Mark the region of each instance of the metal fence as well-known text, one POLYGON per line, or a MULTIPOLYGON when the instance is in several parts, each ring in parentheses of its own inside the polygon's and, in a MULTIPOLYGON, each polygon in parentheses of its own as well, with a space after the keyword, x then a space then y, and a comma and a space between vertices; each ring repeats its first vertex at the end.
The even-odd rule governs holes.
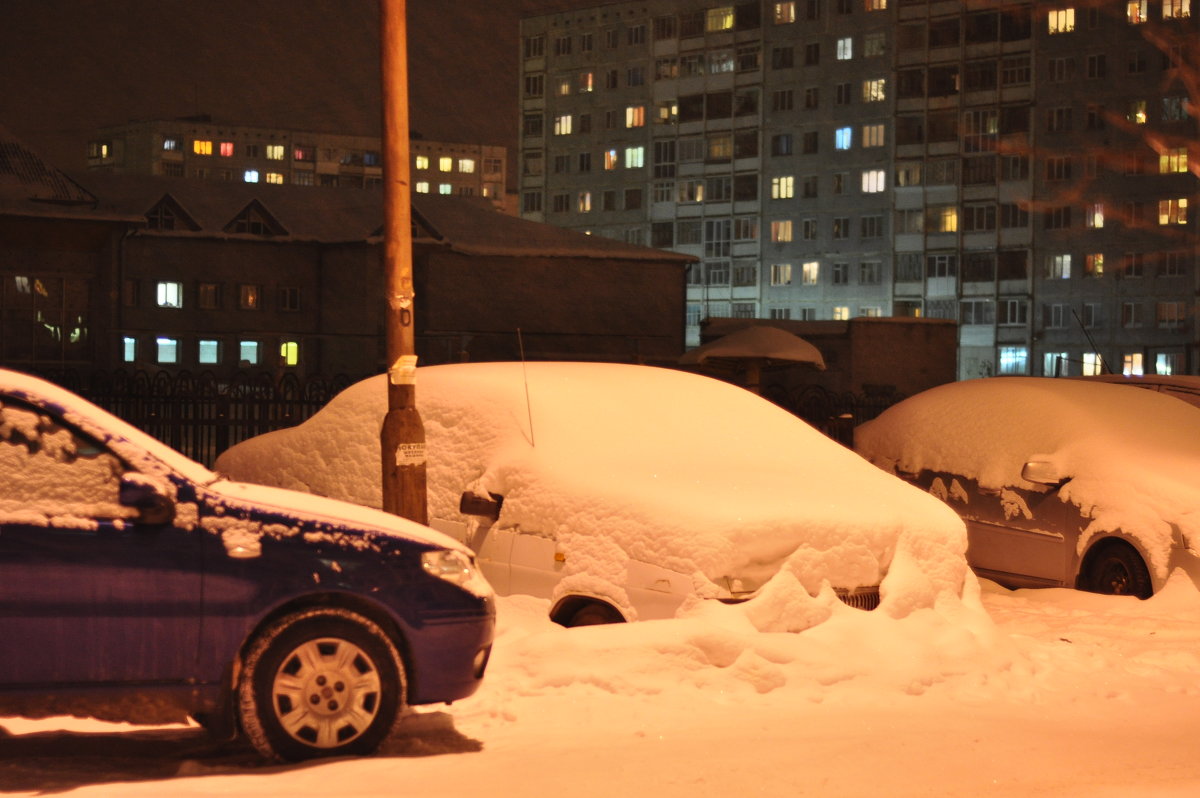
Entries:
POLYGON ((209 465, 229 446, 259 434, 298 424, 311 416, 353 380, 343 375, 302 379, 290 374, 278 375, 241 372, 221 380, 211 373, 126 371, 90 372, 69 371, 42 373, 47 378, 75 392, 199 462, 209 465))
MULTIPOLYGON (((120 371, 110 372, 59 371, 41 375, 79 394, 195 460, 210 466, 219 454, 232 445, 259 434, 300 424, 356 379, 343 375, 302 379, 292 375, 239 372, 227 379, 218 379, 213 373, 120 371)), ((790 389, 769 385, 763 396, 800 417, 830 437, 852 448, 854 426, 873 418, 904 396, 885 389, 859 394, 834 392, 816 384, 790 389)))
POLYGON ((870 390, 862 394, 834 392, 819 385, 806 385, 786 390, 779 386, 768 386, 763 392, 764 397, 797 415, 828 436, 848 447, 853 449, 853 431, 856 426, 877 416, 885 410, 905 397, 888 386, 870 390))

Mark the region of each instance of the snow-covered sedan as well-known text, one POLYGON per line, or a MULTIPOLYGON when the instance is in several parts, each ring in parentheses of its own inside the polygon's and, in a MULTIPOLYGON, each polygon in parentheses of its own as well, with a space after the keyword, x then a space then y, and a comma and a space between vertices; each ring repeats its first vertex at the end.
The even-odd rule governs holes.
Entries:
POLYGON ((1009 587, 1073 587, 1095 592, 1150 597, 1178 569, 1200 576, 1200 409, 1166 395, 1104 382, 1045 378, 997 377, 943 385, 904 400, 856 430, 855 449, 882 468, 899 475, 947 503, 966 521, 969 537, 968 560, 978 574, 1009 587))
POLYGON ((230 482, 66 390, 31 376, 0 370, 0 715, 74 714, 134 722, 177 722, 191 715, 211 730, 231 735, 240 729, 265 756, 289 759, 370 753, 389 735, 406 704, 445 703, 473 694, 483 676, 494 632, 494 598, 467 548, 439 533, 389 514, 310 495, 230 482))
MULTIPOLYGON (((500 594, 522 593, 548 598, 551 618, 567 626, 671 617, 697 598, 737 602, 754 597, 744 608, 762 628, 800 629, 817 622, 843 603, 902 615, 945 594, 960 595, 968 570, 964 560, 965 534, 961 521, 941 503, 878 469, 782 409, 741 388, 690 373, 643 366, 572 363, 475 363, 418 368, 416 393, 427 439, 430 524, 465 542, 475 551, 484 574, 500 594)), ((387 407, 384 376, 355 383, 303 424, 244 441, 222 454, 214 468, 235 478, 306 491, 376 507, 381 504, 380 427, 387 407)))

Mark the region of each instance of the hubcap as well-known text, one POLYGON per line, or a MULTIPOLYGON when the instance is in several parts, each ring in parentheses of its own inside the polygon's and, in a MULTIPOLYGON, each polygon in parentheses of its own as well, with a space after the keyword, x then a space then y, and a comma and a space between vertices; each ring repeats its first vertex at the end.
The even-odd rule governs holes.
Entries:
POLYGON ((1121 561, 1111 560, 1104 564, 1101 574, 1100 585, 1102 589, 1106 589, 1110 593, 1116 595, 1123 595, 1128 593, 1131 580, 1128 570, 1121 561))
POLYGON ((381 681, 374 662, 363 650, 348 641, 336 638, 321 638, 302 643, 285 657, 275 676, 272 686, 273 708, 282 726, 289 735, 305 744, 319 748, 334 748, 355 739, 368 729, 379 712, 381 681))

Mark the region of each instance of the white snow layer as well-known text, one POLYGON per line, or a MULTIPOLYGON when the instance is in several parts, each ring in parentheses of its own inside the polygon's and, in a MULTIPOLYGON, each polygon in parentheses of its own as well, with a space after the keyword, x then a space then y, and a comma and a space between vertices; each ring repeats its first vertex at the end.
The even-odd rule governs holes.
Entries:
MULTIPOLYGON (((805 627, 824 581, 842 588, 882 583, 883 611, 898 617, 934 603, 941 594, 958 595, 966 578, 965 535, 960 520, 941 503, 877 469, 780 408, 732 385, 678 371, 636 366, 566 363, 487 363, 419 368, 416 395, 428 442, 429 518, 470 522, 457 511, 463 490, 504 495, 501 523, 555 538, 571 557, 589 559, 588 575, 622 567, 622 558, 632 558, 696 576, 700 589, 736 576, 753 586, 781 574, 759 602, 773 607, 761 617, 788 629, 805 627)), ((380 430, 386 407, 385 379, 380 375, 349 387, 306 423, 240 443, 218 458, 216 469, 235 478, 335 497, 375 507, 380 506, 380 430)))
POLYGON ((1021 477, 1022 465, 1031 460, 1048 461, 1071 480, 1060 490, 1061 499, 1075 503, 1091 521, 1080 543, 1084 545, 1092 533, 1121 529, 1141 539, 1160 577, 1165 575, 1171 544, 1182 542, 1200 556, 1200 410, 1178 399, 1131 386, 1063 379, 1004 377, 966 381, 940 386, 899 403, 856 430, 855 443, 858 451, 884 469, 914 472, 924 469, 948 472, 977 480, 981 487, 1038 489, 1021 477))

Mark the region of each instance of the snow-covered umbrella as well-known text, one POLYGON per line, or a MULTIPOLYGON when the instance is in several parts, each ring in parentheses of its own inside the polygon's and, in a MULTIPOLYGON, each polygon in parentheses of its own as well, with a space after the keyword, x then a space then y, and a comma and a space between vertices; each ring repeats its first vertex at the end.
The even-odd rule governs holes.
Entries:
POLYGON ((798 336, 776 327, 755 325, 746 327, 688 351, 679 360, 681 365, 701 366, 719 372, 741 372, 744 376, 744 386, 755 393, 759 392, 762 368, 809 364, 824 371, 825 365, 822 355, 814 345, 798 336))

